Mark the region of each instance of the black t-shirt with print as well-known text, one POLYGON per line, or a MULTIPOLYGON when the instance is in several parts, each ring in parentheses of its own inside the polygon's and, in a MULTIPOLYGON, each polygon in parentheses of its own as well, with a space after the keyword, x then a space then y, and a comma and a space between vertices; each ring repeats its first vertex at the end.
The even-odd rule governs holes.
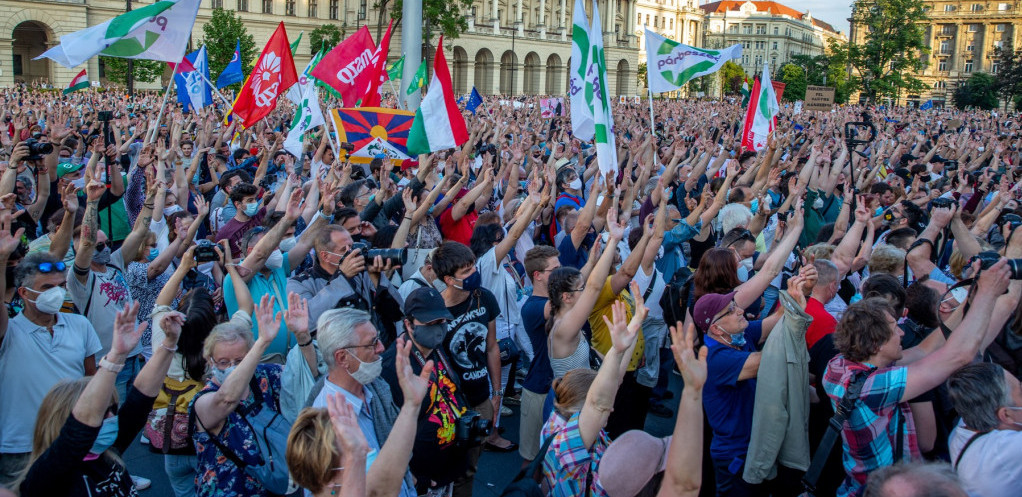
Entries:
POLYGON ((495 320, 500 313, 499 306, 495 297, 488 289, 480 288, 471 293, 468 299, 460 304, 446 308, 455 318, 448 323, 448 330, 443 343, 443 347, 452 367, 455 371, 462 391, 470 406, 477 406, 488 400, 490 393, 490 383, 487 366, 486 338, 489 323, 495 320))

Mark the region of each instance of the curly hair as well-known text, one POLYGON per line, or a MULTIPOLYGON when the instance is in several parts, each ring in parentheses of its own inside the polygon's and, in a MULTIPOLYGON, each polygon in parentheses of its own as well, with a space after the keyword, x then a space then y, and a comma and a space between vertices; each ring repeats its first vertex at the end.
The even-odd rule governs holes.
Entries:
POLYGON ((848 306, 834 332, 834 344, 838 351, 849 360, 857 362, 863 362, 878 352, 883 345, 891 338, 892 332, 886 318, 890 317, 897 319, 893 308, 886 299, 878 297, 870 297, 848 306))
POLYGON ((733 252, 726 248, 718 248, 711 249, 704 253, 694 274, 693 281, 696 300, 703 295, 710 293, 717 293, 726 294, 738 287, 741 283, 737 274, 738 269, 733 252))

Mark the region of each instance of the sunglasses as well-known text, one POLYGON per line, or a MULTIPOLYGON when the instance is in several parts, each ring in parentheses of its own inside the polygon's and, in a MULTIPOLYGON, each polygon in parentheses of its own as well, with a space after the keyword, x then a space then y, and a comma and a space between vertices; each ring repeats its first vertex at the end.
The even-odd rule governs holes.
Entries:
POLYGON ((45 274, 57 271, 58 272, 62 272, 66 269, 66 265, 63 261, 59 261, 54 263, 47 262, 43 262, 38 264, 38 268, 39 272, 45 274))
POLYGON ((95 247, 95 251, 98 252, 103 252, 106 248, 107 246, 106 242, 98 242, 95 247))
POLYGON ((738 308, 736 303, 733 301, 731 301, 725 313, 714 319, 711 323, 711 325, 726 317, 735 313, 738 308))

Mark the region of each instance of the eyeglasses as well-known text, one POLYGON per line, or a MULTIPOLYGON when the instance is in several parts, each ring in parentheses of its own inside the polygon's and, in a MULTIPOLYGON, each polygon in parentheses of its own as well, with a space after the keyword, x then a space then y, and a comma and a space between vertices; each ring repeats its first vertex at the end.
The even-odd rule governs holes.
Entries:
POLYGON ((220 370, 226 369, 232 366, 237 366, 243 361, 240 359, 238 360, 222 359, 214 361, 214 363, 220 370))
POLYGON ((360 348, 376 348, 376 346, 382 343, 379 334, 377 334, 371 343, 364 345, 355 345, 346 347, 342 347, 345 349, 360 348))
POLYGON ((60 261, 54 263, 46 262, 39 263, 37 267, 40 273, 47 274, 53 272, 63 272, 67 267, 65 263, 60 261))
POLYGON ((730 315, 735 314, 740 310, 736 303, 732 300, 729 304, 726 312, 713 320, 710 324, 714 324, 720 320, 730 315))
POLYGON ((566 291, 567 293, 571 293, 582 292, 585 290, 585 285, 582 285, 580 288, 576 289, 571 289, 566 291))

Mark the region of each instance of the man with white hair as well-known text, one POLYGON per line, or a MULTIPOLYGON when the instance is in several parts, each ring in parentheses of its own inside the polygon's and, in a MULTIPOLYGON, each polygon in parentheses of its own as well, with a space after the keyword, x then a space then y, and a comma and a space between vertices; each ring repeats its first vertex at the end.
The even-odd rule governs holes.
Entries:
MULTIPOLYGON (((312 403, 312 407, 326 408, 328 394, 341 394, 352 407, 357 417, 359 426, 368 443, 370 451, 367 457, 367 470, 385 442, 397 417, 399 411, 394 403, 389 385, 381 378, 383 345, 368 312, 351 308, 330 309, 320 315, 317 325, 317 341, 328 368, 328 373, 321 389, 312 403)), ((407 471, 400 497, 413 497, 417 495, 412 484, 411 473, 407 471)))

